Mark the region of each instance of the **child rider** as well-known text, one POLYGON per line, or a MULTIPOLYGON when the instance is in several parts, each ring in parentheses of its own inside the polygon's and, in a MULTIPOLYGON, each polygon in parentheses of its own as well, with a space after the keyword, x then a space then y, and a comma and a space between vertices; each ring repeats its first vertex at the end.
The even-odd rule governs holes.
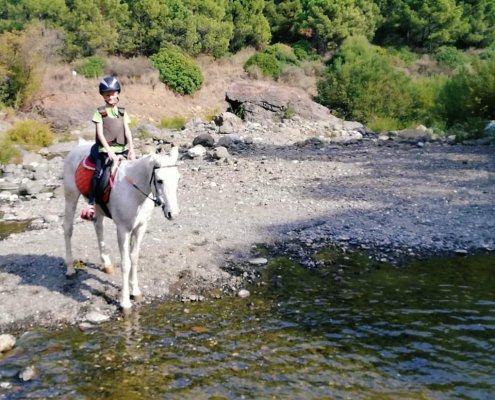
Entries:
POLYGON ((95 113, 92 120, 95 124, 96 128, 96 142, 91 149, 91 158, 96 164, 90 188, 87 207, 82 211, 81 218, 88 220, 94 220, 95 216, 95 207, 96 189, 102 174, 105 163, 110 162, 117 162, 119 154, 131 160, 135 158, 131 132, 129 127, 130 119, 127 113, 123 107, 117 107, 121 87, 119 81, 114 77, 108 76, 103 78, 99 85, 99 92, 102 96, 105 102, 105 106, 99 107, 95 113))

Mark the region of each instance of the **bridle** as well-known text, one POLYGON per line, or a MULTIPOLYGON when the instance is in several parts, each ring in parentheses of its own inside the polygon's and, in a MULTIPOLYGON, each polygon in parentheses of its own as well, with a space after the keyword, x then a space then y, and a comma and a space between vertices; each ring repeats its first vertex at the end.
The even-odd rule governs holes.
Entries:
POLYGON ((156 169, 178 167, 176 166, 178 165, 174 164, 173 165, 163 166, 154 166, 153 169, 150 179, 149 183, 151 186, 152 182, 155 189, 155 193, 154 197, 152 197, 148 194, 147 194, 137 186, 131 178, 127 176, 125 178, 128 183, 129 183, 136 189, 146 197, 154 202, 155 207, 157 207, 162 206, 163 202, 158 193, 158 188, 156 180, 156 176, 155 171, 158 170, 156 169))

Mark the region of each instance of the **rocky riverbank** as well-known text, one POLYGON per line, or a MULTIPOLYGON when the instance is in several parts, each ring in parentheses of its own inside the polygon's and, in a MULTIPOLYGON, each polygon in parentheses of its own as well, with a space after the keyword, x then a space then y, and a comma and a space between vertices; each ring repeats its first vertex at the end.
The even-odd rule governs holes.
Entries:
MULTIPOLYGON (((137 146, 141 154, 173 143, 181 148, 179 200, 182 214, 174 221, 166 221, 158 211, 154 213, 142 246, 140 283, 147 302, 172 298, 191 299, 237 293, 245 281, 256 277, 256 267, 249 268, 245 274, 233 273, 232 265, 244 265, 257 256, 256 244, 290 244, 292 253, 302 255, 306 265, 314 266, 307 254, 325 243, 368 249, 374 258, 397 263, 404 257, 436 253, 464 253, 495 250, 495 149, 489 145, 464 145, 438 140, 421 131, 374 135, 358 124, 329 121, 308 122, 296 118, 270 124, 248 122, 231 130, 193 119, 183 131, 160 130, 144 125, 135 128, 137 146)), ((64 275, 62 163, 64 154, 77 142, 57 144, 39 154, 26 154, 22 166, 4 166, 0 182, 0 211, 3 221, 30 220, 29 230, 11 235, 0 241, 0 332, 35 325, 96 322, 118 315, 117 302, 121 271, 109 276, 101 272, 92 224, 76 218, 73 241, 74 254, 80 268, 76 278, 68 281, 64 275)), ((107 219, 105 231, 113 259, 119 261, 113 224, 107 219)))

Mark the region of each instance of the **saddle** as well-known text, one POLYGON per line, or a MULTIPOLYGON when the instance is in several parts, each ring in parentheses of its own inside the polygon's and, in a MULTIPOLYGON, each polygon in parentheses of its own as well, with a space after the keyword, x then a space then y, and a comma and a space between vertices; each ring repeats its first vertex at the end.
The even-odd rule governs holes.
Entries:
MULTIPOLYGON (((103 166, 102 175, 97 184, 95 196, 96 203, 100 206, 108 217, 112 218, 107 206, 117 170, 117 166, 110 163, 103 166)), ((95 163, 92 161, 90 156, 88 156, 81 161, 75 173, 75 182, 78 189, 83 196, 88 197, 90 192, 92 180, 95 168, 95 163)))

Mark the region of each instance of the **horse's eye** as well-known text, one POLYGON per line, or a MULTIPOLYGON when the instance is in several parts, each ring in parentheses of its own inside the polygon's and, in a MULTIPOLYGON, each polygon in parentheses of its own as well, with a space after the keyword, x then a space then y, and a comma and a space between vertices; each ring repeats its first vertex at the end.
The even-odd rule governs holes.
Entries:
POLYGON ((161 180, 157 180, 157 184, 163 185, 161 184, 163 184, 163 180, 159 179, 161 180))

